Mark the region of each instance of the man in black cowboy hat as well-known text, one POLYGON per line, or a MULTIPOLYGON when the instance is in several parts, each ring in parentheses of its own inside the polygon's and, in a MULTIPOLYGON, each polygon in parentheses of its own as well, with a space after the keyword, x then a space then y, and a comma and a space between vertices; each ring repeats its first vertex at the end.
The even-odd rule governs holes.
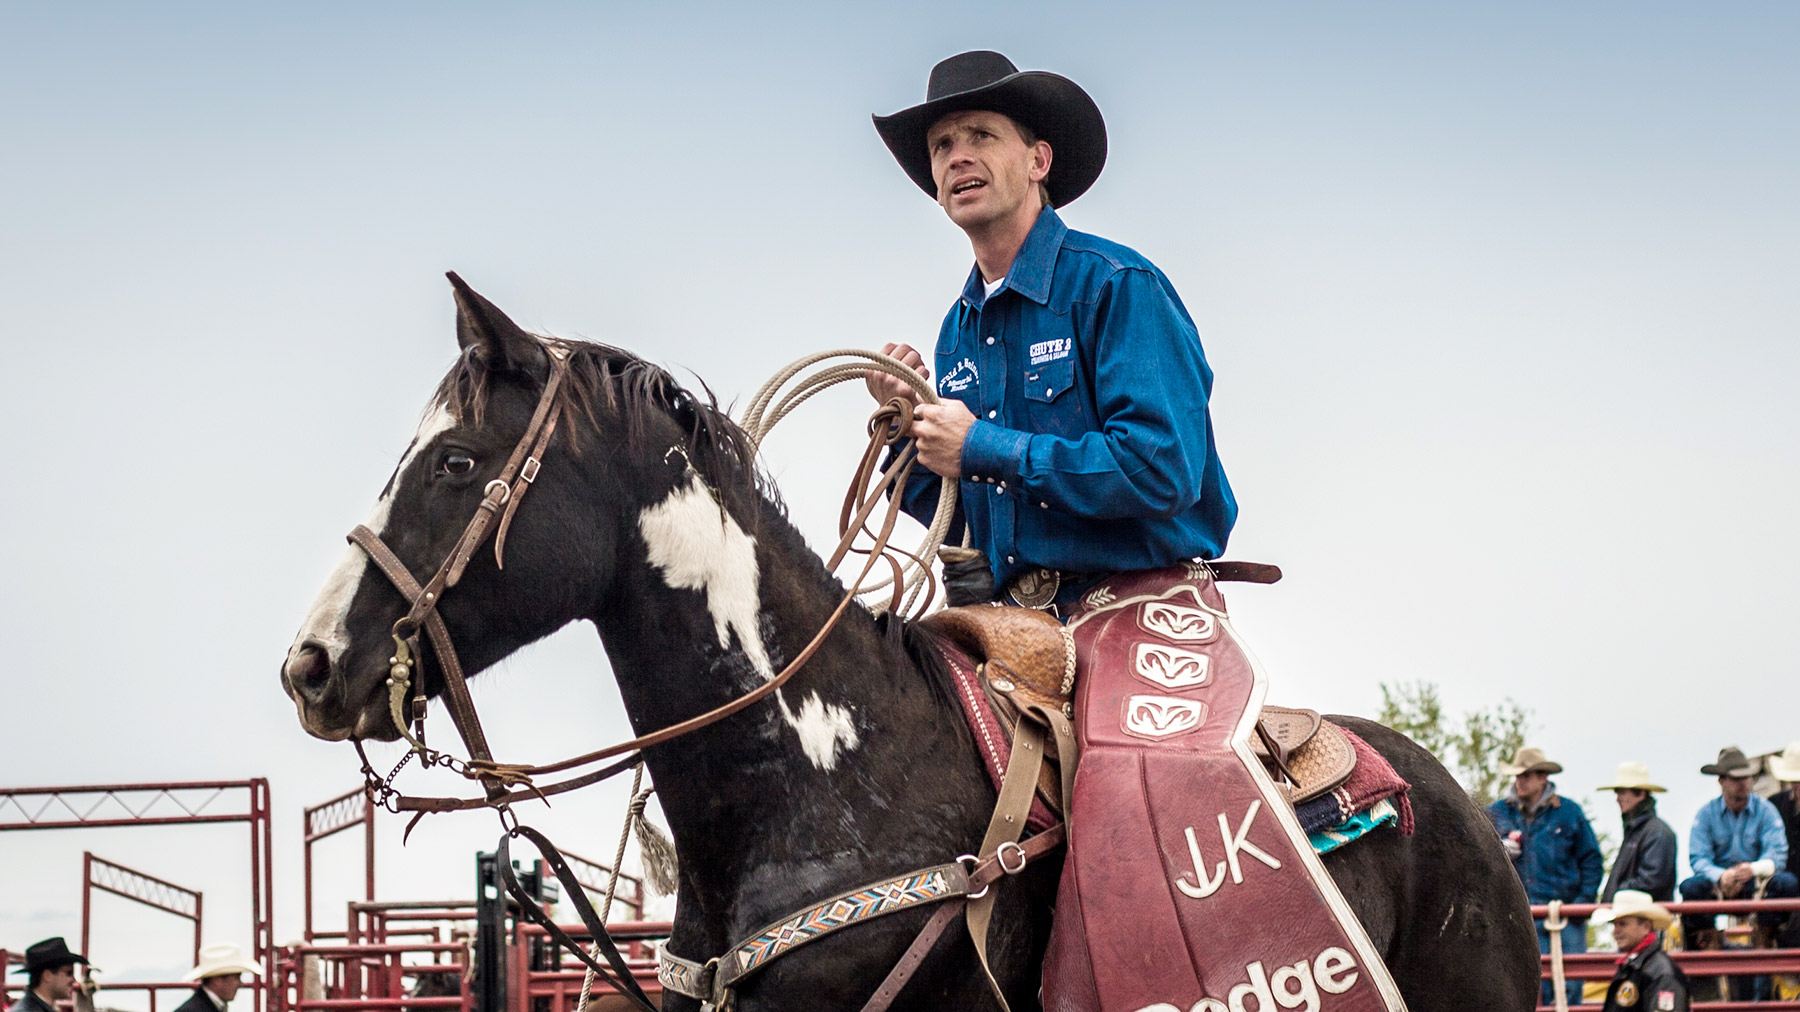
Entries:
POLYGON ((83 955, 71 952, 62 937, 53 937, 34 944, 26 949, 23 971, 28 974, 27 991, 10 1007, 9 1012, 53 1012, 57 1003, 68 999, 76 987, 75 964, 87 964, 88 960, 83 955))
MULTIPOLYGON (((1021 605, 1065 608, 1108 572, 1154 569, 1194 558, 1216 559, 1224 548, 1238 509, 1217 453, 1208 406, 1212 377, 1194 324, 1167 277, 1143 256, 1116 243, 1068 229, 1057 212, 1092 186, 1107 156, 1104 121, 1091 97, 1067 77, 1041 71, 1021 72, 999 53, 976 50, 941 61, 930 74, 926 102, 875 120, 876 128, 906 173, 970 239, 976 262, 939 332, 935 356, 938 405, 918 405, 912 429, 921 462, 935 474, 961 481, 961 519, 987 558, 986 597, 1003 588, 1021 605)), ((936 503, 936 478, 921 471, 906 488, 908 512, 927 521, 936 503)), ((913 347, 894 343, 883 348, 930 379, 932 371, 913 347)), ((882 377, 868 384, 878 400, 911 396, 898 380, 882 377)))

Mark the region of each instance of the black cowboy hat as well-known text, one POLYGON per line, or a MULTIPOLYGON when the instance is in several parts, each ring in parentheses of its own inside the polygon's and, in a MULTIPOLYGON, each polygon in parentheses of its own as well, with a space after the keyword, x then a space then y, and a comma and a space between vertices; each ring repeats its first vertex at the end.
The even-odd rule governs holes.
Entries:
POLYGON ((923 191, 936 200, 937 186, 932 177, 926 135, 930 126, 948 113, 974 109, 998 112, 1026 125, 1053 149, 1052 167, 1046 181, 1052 206, 1064 206, 1084 193, 1099 176, 1106 158, 1106 132, 1101 112, 1088 94, 1067 77, 1044 71, 1020 71, 1002 54, 990 51, 971 51, 947 58, 932 68, 925 102, 887 116, 873 116, 875 127, 904 170, 923 191))
POLYGON ((63 937, 57 936, 36 943, 26 948, 24 968, 18 972, 33 973, 41 969, 48 969, 78 963, 85 964, 89 962, 84 956, 70 951, 63 937))

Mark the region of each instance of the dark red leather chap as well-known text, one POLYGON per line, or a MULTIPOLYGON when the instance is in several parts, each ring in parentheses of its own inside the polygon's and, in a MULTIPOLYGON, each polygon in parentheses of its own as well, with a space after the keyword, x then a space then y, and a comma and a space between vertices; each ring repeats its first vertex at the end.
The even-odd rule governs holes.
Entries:
POLYGON ((1075 724, 1081 752, 1070 811, 1068 849, 1044 977, 1044 1005, 1050 1012, 1398 1012, 1406 1007, 1378 955, 1324 870, 1279 789, 1250 751, 1249 738, 1266 690, 1265 677, 1231 630, 1222 597, 1206 569, 1198 564, 1113 578, 1091 590, 1069 622, 1079 653, 1075 724))

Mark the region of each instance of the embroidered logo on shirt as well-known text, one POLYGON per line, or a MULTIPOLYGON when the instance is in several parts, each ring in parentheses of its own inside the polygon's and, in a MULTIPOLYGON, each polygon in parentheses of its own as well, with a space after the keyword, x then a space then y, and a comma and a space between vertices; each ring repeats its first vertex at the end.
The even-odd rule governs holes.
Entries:
POLYGON ((979 372, 972 359, 964 358, 939 380, 939 394, 962 393, 979 381, 979 372))
POLYGON ((1050 361, 1067 358, 1072 350, 1073 338, 1059 338, 1032 343, 1028 349, 1030 365, 1040 365, 1050 361))

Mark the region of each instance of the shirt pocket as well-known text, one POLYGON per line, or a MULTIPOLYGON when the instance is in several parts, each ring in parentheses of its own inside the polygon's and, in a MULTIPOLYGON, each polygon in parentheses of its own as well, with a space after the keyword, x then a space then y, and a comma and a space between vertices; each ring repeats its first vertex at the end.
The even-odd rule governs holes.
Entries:
POLYGON ((1049 404, 1064 396, 1073 384, 1074 364, 1072 359, 1065 358, 1030 367, 1024 371, 1024 395, 1027 400, 1042 404, 1049 404))
POLYGON ((1071 357, 1027 367, 1021 375, 1027 414, 1032 431, 1068 438, 1077 438, 1086 431, 1080 397, 1072 390, 1075 382, 1075 363, 1071 357))

